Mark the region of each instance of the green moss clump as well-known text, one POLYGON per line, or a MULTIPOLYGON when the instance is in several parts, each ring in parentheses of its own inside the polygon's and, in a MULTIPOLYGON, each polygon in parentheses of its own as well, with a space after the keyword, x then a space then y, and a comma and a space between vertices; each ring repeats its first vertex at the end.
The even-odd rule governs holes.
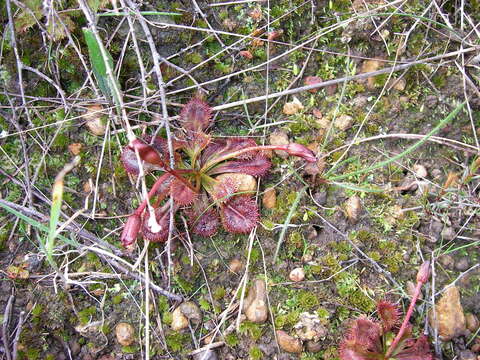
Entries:
POLYGON ((139 350, 140 349, 136 346, 131 345, 129 346, 123 346, 121 349, 123 353, 129 354, 133 354, 138 352, 139 350))
POLYGON ((179 352, 180 350, 184 350, 188 349, 188 345, 190 344, 190 335, 186 333, 182 333, 176 332, 175 333, 171 333, 166 335, 165 340, 166 338, 166 343, 169 349, 174 352, 179 352))
POLYGON ((380 261, 381 257, 380 253, 377 251, 371 251, 366 254, 373 260, 377 262, 380 261))
POLYGON ((238 345, 239 341, 238 336, 234 333, 229 333, 231 334, 226 335, 224 341, 225 339, 225 343, 230 347, 234 347, 238 345))
POLYGON ((114 296, 112 299, 112 303, 116 305, 121 303, 123 301, 124 295, 122 294, 121 294, 114 296))
POLYGON ((259 360, 263 358, 263 353, 259 347, 257 346, 252 346, 249 351, 249 356, 251 360, 259 360))
POLYGON ((303 291, 299 293, 298 298, 298 305, 300 309, 306 311, 318 306, 319 302, 318 298, 314 293, 306 291, 303 291))
POLYGON ((95 315, 95 314, 97 310, 95 306, 90 306, 78 312, 79 316, 79 320, 82 325, 85 325, 89 323, 93 315, 95 315))
POLYGON ((166 325, 170 325, 172 323, 173 317, 172 313, 167 311, 166 311, 163 313, 162 320, 166 325))
POLYGON ((240 326, 240 333, 245 334, 249 336, 255 341, 256 341, 261 338, 263 330, 261 326, 258 324, 248 321, 244 321, 240 326))
POLYGON ((364 312, 370 312, 374 310, 376 305, 374 301, 367 296, 361 291, 360 290, 356 290, 350 295, 348 299, 350 304, 355 307, 364 312))
POLYGON ((298 311, 292 311, 286 314, 282 314, 275 317, 275 324, 277 328, 282 329, 290 328, 294 326, 298 321, 300 312, 298 311))
POLYGON ((226 291, 224 287, 216 287, 212 295, 215 300, 220 300, 224 298, 226 294, 226 291))

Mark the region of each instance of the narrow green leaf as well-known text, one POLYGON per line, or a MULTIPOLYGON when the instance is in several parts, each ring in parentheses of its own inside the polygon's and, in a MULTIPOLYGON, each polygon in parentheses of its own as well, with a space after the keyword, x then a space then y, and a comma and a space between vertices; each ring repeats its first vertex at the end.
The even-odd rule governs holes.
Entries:
POLYGON ((459 105, 447 116, 443 119, 427 134, 420 140, 411 146, 401 153, 386 160, 375 164, 369 167, 348 173, 327 178, 328 180, 332 181, 344 179, 349 177, 366 173, 377 169, 385 166, 389 164, 402 158, 412 152, 423 144, 433 135, 455 118, 455 117, 461 110, 465 105, 465 101, 459 105))
POLYGON ((331 184, 336 186, 350 190, 363 192, 367 192, 376 193, 385 192, 385 190, 380 188, 368 188, 362 187, 347 183, 332 182, 331 184))
MULTIPOLYGON (((48 233, 49 229, 48 227, 40 222, 25 215, 12 208, 6 204, 0 203, 0 206, 18 218, 24 221, 28 224, 44 232, 48 233)), ((66 237, 62 235, 58 235, 57 238, 72 246, 79 247, 80 245, 79 243, 66 237)), ((45 251, 45 245, 43 242, 39 246, 45 251)))
POLYGON ((120 100, 117 91, 114 89, 121 89, 118 81, 113 74, 108 74, 107 70, 108 68, 113 69, 114 65, 112 57, 103 44, 98 42, 93 32, 87 28, 83 28, 84 37, 87 44, 90 60, 95 77, 102 92, 109 100, 113 100, 117 108, 120 108, 120 100))
POLYGON ((301 199, 305 192, 308 187, 309 186, 304 186, 297 194, 297 195, 288 213, 284 223, 280 234, 277 243, 276 249, 274 254, 273 263, 275 263, 277 259, 280 249, 285 237, 287 229, 296 210, 299 204, 301 199))

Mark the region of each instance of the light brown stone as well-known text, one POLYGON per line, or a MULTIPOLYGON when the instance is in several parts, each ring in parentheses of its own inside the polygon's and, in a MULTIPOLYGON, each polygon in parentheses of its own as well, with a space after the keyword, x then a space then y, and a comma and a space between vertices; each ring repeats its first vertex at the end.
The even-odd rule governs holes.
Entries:
POLYGON ((302 351, 302 342, 298 339, 291 336, 289 334, 282 330, 278 330, 276 331, 277 339, 278 343, 281 349, 287 352, 292 353, 301 353, 302 351))
POLYGON ((269 188, 265 190, 262 200, 263 206, 268 209, 272 209, 275 208, 276 202, 276 192, 274 188, 269 188))
POLYGON ((125 346, 130 346, 134 341, 134 334, 135 330, 134 330, 133 326, 128 323, 121 322, 116 325, 115 329, 115 333, 117 341, 120 345, 125 346))
POLYGON ((445 291, 438 302, 435 306, 435 317, 433 311, 429 311, 429 322, 432 327, 438 329, 438 334, 443 341, 448 341, 463 334, 466 329, 466 322, 462 306, 460 302, 460 292, 456 286, 450 286, 445 291))

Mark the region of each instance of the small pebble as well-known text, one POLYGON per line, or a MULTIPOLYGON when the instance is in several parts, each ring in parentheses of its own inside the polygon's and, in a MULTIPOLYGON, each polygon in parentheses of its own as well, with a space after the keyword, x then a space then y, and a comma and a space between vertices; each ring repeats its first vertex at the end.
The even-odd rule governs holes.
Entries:
POLYGON ((257 185, 257 181, 252 175, 240 173, 225 173, 216 177, 216 180, 220 181, 230 179, 238 186, 237 191, 240 192, 255 192, 257 185))
POLYGON ((470 266, 467 257, 463 257, 456 261, 455 264, 455 269, 459 271, 466 271, 470 266))
POLYGON ((452 269, 454 267, 455 263, 454 258, 450 255, 447 254, 440 256, 439 259, 440 264, 446 268, 452 269))
POLYGON ((282 330, 277 330, 276 332, 278 343, 281 349, 287 352, 292 353, 301 353, 302 351, 302 342, 298 339, 291 336, 289 334, 282 330))
POLYGON ((189 301, 182 303, 179 307, 179 308, 182 313, 188 320, 196 322, 200 322, 202 320, 202 316, 201 312, 199 308, 195 303, 191 301, 189 301))
POLYGON ((322 348, 321 343, 320 341, 316 341, 310 340, 311 341, 307 341, 306 346, 307 351, 315 353, 319 352, 322 348))
MULTIPOLYGON (((270 145, 284 145, 289 144, 289 142, 288 135, 283 131, 275 131, 270 135, 269 140, 270 145)), ((276 155, 284 159, 285 159, 289 156, 287 152, 282 150, 275 150, 276 155)))
POLYGON ((85 124, 88 130, 93 134, 97 136, 101 136, 105 134, 106 130, 106 122, 102 113, 103 107, 100 105, 88 105, 87 108, 87 112, 83 115, 83 119, 87 121, 85 124))
POLYGON ((276 204, 276 192, 274 188, 269 188, 265 190, 262 200, 262 203, 266 209, 271 209, 275 208, 276 204))
POLYGON ((347 216, 347 217, 350 222, 350 223, 355 224, 358 222, 360 214, 362 210, 361 202, 359 197, 357 195, 353 195, 346 201, 345 205, 345 209, 347 216))
POLYGON ((322 206, 326 204, 327 198, 327 192, 325 191, 320 191, 322 192, 318 192, 314 193, 313 197, 316 203, 317 203, 322 206))
POLYGON ((413 166, 413 170, 416 176, 420 178, 426 178, 428 175, 427 168, 426 170, 425 166, 418 164, 417 164, 413 166))
POLYGON ((443 228, 443 223, 439 221, 435 220, 430 221, 429 230, 431 238, 430 237, 428 238, 431 242, 432 240, 435 242, 439 240, 440 239, 440 235, 443 228))
POLYGON ((229 270, 234 273, 238 273, 242 270, 243 266, 243 264, 239 259, 235 258, 231 260, 229 264, 229 270))
POLYGON ((179 307, 178 307, 173 311, 172 315, 172 319, 171 328, 174 331, 179 331, 188 327, 188 321, 187 317, 183 314, 179 307))
POLYGON ((245 314, 248 320, 255 323, 264 323, 268 318, 268 311, 266 295, 266 289, 264 280, 256 279, 250 289, 247 297, 244 302, 244 306, 245 314))
POLYGON ((349 115, 343 114, 336 118, 334 122, 335 127, 342 131, 345 131, 349 129, 353 124, 353 117, 349 115))
POLYGON ((294 282, 300 282, 304 280, 305 278, 305 273, 303 268, 299 267, 292 270, 289 275, 289 279, 294 282))
POLYGON ((456 236, 456 233, 452 227, 448 227, 446 226, 442 229, 441 234, 441 238, 442 236, 443 240, 448 241, 454 240, 456 236))
POLYGON ((360 95, 356 97, 352 100, 352 102, 353 106, 357 107, 361 107, 362 108, 366 106, 368 102, 368 98, 366 96, 360 95))
POLYGON ((477 331, 480 326, 480 322, 477 316, 471 313, 467 313, 465 316, 466 324, 467 329, 471 332, 474 333, 477 331))
POLYGON ((116 325, 115 330, 116 338, 118 343, 123 346, 130 346, 134 341, 134 334, 135 330, 134 330, 133 326, 128 323, 121 322, 116 325))
POLYGON ((460 292, 456 286, 450 286, 445 290, 435 306, 435 318, 433 311, 430 311, 428 315, 430 326, 438 329, 438 333, 442 341, 448 341, 456 337, 463 335, 466 329, 464 312, 460 300, 460 292))

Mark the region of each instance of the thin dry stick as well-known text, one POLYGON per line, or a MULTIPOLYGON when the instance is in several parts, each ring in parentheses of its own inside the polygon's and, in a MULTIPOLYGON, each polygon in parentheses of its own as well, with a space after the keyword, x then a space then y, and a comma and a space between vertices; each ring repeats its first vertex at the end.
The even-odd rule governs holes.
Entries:
MULTIPOLYGON (((146 101, 147 97, 147 92, 148 86, 147 88, 146 73, 145 68, 136 36, 136 32, 133 21, 129 13, 126 17, 127 19, 132 36, 133 47, 135 51, 140 70, 141 77, 140 82, 142 86, 143 97, 143 101, 142 105, 143 109, 147 109, 146 101)), ((124 0, 121 0, 122 7, 126 8, 124 0)))
POLYGON ((266 95, 251 98, 221 105, 211 108, 215 111, 223 110, 234 107, 265 100, 287 95, 291 95, 310 90, 317 89, 349 81, 364 79, 387 73, 400 71, 401 70, 407 69, 413 66, 451 57, 457 56, 463 53, 478 51, 480 46, 475 46, 468 48, 448 53, 423 59, 414 61, 409 63, 386 68, 371 72, 348 76, 311 85, 299 87, 292 89, 266 95))
POLYGON ((150 241, 146 240, 144 245, 147 250, 144 259, 144 267, 145 289, 145 347, 145 359, 148 360, 150 359, 150 282, 149 263, 148 250, 149 242, 150 241))
POLYGON ((28 121, 30 126, 33 126, 27 106, 26 102, 25 93, 23 82, 23 72, 22 74, 23 66, 23 62, 22 62, 19 54, 17 45, 16 41, 14 23, 13 17, 11 9, 11 1, 7 0, 6 3, 8 20, 11 39, 11 46, 13 49, 16 61, 18 76, 18 81, 23 107, 26 113, 28 121))
POLYGON ((191 0, 194 6, 195 11, 200 15, 205 22, 210 31, 214 32, 213 33, 213 35, 223 48, 225 48, 225 44, 214 30, 212 26, 210 24, 205 14, 198 5, 199 4, 195 1, 197 0, 191 0))
POLYGON ((60 96, 63 102, 65 109, 69 108, 68 104, 66 100, 65 94, 61 87, 57 84, 50 78, 46 75, 36 69, 26 65, 22 65, 22 68, 31 72, 32 72, 38 76, 46 81, 56 89, 60 96))
POLYGON ((3 319, 2 328, 2 339, 4 346, 5 353, 7 360, 11 360, 12 359, 10 351, 8 329, 13 303, 15 297, 12 293, 8 299, 7 304, 5 308, 3 319))
MULTIPOLYGON (((24 174, 25 184, 24 188, 27 195, 23 202, 24 205, 28 200, 29 204, 29 207, 32 207, 33 203, 32 183, 30 177, 30 171, 29 167, 30 163, 24 134, 21 134, 21 129, 19 124, 16 118, 15 112, 13 108, 13 103, 11 102, 9 97, 7 97, 9 102, 12 107, 12 115, 8 117, 9 122, 13 124, 15 128, 20 134, 19 136, 23 154, 25 165, 25 170, 24 174)), ((7 119, 7 115, 2 115, 7 119)))
POLYGON ((15 335, 13 342, 12 351, 12 360, 17 360, 18 354, 18 345, 23 326, 24 321, 25 311, 21 311, 18 318, 17 327, 15 335))
MULTIPOLYGON (((170 128, 168 112, 166 102, 165 83, 164 83, 159 61, 159 55, 149 28, 144 18, 140 13, 136 4, 134 4, 131 0, 127 0, 128 6, 134 10, 146 37, 153 57, 154 67, 154 71, 156 75, 159 89, 162 108, 162 113, 166 132, 169 155, 169 162, 171 170, 175 168, 175 162, 172 141, 172 136, 170 128)), ((171 247, 172 235, 174 228, 174 205, 173 198, 170 197, 169 232, 167 243, 168 271, 168 281, 170 285, 171 258, 171 247)))

